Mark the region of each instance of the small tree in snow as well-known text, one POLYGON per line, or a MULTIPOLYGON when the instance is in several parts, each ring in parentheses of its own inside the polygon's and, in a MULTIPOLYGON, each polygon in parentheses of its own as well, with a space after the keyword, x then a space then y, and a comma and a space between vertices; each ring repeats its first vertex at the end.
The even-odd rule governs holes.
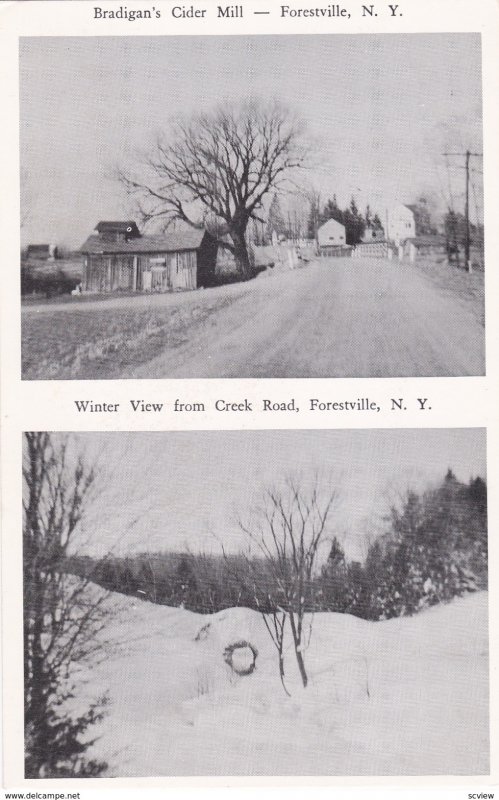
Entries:
MULTIPOLYGON (((322 491, 317 479, 309 489, 289 478, 283 488, 267 490, 261 508, 252 514, 248 522, 240 522, 240 527, 247 537, 251 546, 266 563, 272 579, 272 589, 258 600, 258 607, 264 612, 270 613, 267 629, 279 653, 279 666, 282 680, 284 675, 283 656, 283 635, 285 623, 289 620, 295 655, 303 686, 307 687, 308 681, 305 659, 305 652, 310 642, 313 625, 305 623, 305 613, 315 609, 315 576, 318 554, 321 544, 325 541, 328 523, 336 498, 335 490, 322 491)), ((257 584, 254 591, 258 592, 257 584)))

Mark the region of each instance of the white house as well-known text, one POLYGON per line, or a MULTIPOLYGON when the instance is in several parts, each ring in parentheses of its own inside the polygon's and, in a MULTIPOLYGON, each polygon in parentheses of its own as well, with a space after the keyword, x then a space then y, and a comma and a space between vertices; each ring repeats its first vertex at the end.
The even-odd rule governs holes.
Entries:
POLYGON ((323 254, 327 254, 327 248, 333 248, 344 247, 346 244, 346 239, 345 226, 333 219, 330 219, 317 229, 317 240, 319 249, 323 254))
POLYGON ((409 238, 412 238, 416 236, 414 214, 407 205, 399 204, 387 211, 387 229, 388 238, 398 246, 409 238))

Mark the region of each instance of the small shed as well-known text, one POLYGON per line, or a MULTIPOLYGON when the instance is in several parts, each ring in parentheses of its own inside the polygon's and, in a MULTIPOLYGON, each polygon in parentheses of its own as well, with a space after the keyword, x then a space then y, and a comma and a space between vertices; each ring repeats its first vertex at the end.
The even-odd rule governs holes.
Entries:
POLYGON ((447 245, 445 236, 437 234, 429 234, 410 238, 404 243, 403 254, 412 261, 415 261, 417 257, 444 257, 447 253, 447 245))
POLYGON ((84 265, 82 281, 82 291, 100 293, 117 291, 146 292, 161 292, 193 289, 214 284, 217 258, 217 242, 205 229, 190 229, 158 235, 142 235, 134 222, 99 222, 94 232, 80 248, 84 258, 84 265))
POLYGON ((362 237, 361 243, 369 243, 374 242, 385 241, 385 234, 384 229, 380 226, 375 226, 371 225, 366 228, 362 237))
POLYGON ((317 240, 319 251, 321 256, 329 256, 338 254, 339 251, 346 246, 346 235, 345 226, 333 219, 330 219, 317 229, 317 240))
POLYGON ((52 261, 58 257, 57 247, 53 244, 31 244, 27 247, 26 256, 29 261, 52 261))

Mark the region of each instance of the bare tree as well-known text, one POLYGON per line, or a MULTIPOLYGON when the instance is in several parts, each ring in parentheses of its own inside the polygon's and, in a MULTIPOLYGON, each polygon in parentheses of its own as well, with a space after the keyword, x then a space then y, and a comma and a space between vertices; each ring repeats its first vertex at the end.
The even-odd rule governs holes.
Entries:
POLYGON ((106 767, 105 763, 85 758, 85 752, 91 743, 86 736, 90 727, 101 718, 105 702, 104 698, 98 698, 84 711, 75 713, 71 703, 75 690, 75 673, 91 660, 94 664, 102 648, 102 633, 106 620, 105 593, 89 586, 90 579, 69 575, 65 567, 65 559, 78 536, 95 481, 95 470, 86 465, 83 456, 71 453, 67 438, 57 442, 50 433, 25 433, 24 442, 23 478, 24 675, 26 777, 82 777, 99 775, 106 767))
POLYGON ((249 522, 239 522, 240 527, 260 557, 264 559, 272 578, 273 588, 265 600, 259 600, 259 606, 264 612, 270 610, 273 630, 267 624, 267 628, 282 660, 283 655, 282 640, 285 622, 289 619, 295 654, 303 686, 307 687, 308 679, 305 662, 305 651, 309 645, 312 632, 312 622, 305 626, 305 614, 315 609, 314 580, 320 546, 326 539, 328 523, 336 498, 336 491, 332 489, 324 491, 317 478, 310 488, 306 488, 297 481, 288 478, 283 489, 274 489, 266 491, 263 505, 259 511, 251 515, 249 522))
POLYGON ((268 633, 276 649, 278 657, 278 661, 279 675, 282 686, 286 694, 290 697, 290 693, 286 687, 285 676, 284 653, 284 646, 285 630, 288 613, 272 602, 272 598, 268 596, 269 609, 261 606, 258 598, 258 594, 255 590, 255 599, 268 633))
POLYGON ((241 553, 238 559, 230 559, 222 543, 220 542, 227 572, 236 582, 240 587, 238 603, 243 593, 247 596, 251 585, 252 589, 252 599, 261 616, 267 631, 276 649, 278 660, 279 677, 285 693, 290 696, 285 681, 284 646, 286 621, 288 614, 277 602, 273 593, 269 591, 268 570, 267 561, 260 558, 254 558, 246 553, 241 553))
POLYGON ((146 156, 135 172, 119 169, 118 176, 129 192, 135 196, 144 222, 160 218, 167 225, 176 219, 196 228, 210 226, 220 245, 232 253, 241 276, 247 278, 252 273, 246 240, 246 230, 251 219, 263 222, 261 215, 264 199, 271 190, 283 189, 291 173, 304 165, 306 151, 299 126, 288 111, 276 103, 266 104, 248 101, 232 108, 219 107, 211 112, 172 122, 169 132, 158 137, 154 150, 146 156))

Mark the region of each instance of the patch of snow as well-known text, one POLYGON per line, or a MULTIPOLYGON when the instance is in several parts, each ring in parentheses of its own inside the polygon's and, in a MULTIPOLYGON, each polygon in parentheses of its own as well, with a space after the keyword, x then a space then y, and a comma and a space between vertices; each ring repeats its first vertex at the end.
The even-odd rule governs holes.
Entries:
POLYGON ((287 697, 279 681, 276 652, 259 613, 239 607, 208 616, 122 597, 122 611, 110 625, 113 637, 129 644, 98 667, 92 677, 92 690, 109 689, 112 700, 93 752, 109 762, 109 776, 213 775, 480 775, 489 772, 488 706, 488 645, 487 594, 481 591, 411 617, 373 623, 347 615, 328 613, 314 614, 311 642, 304 656, 310 685, 302 689, 289 628, 284 643, 287 697), (223 660, 225 647, 244 639, 259 651, 255 671, 247 676, 237 676, 223 660))

